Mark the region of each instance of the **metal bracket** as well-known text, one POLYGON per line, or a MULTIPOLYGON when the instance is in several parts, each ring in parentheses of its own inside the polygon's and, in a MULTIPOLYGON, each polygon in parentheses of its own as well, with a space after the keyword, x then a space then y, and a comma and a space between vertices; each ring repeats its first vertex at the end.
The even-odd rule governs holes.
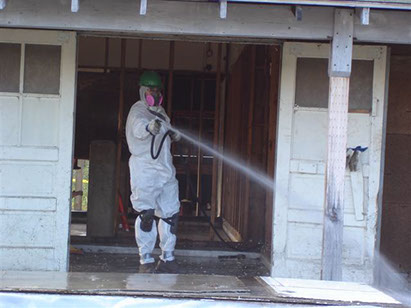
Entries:
POLYGON ((369 25, 370 9, 371 8, 356 8, 356 14, 360 20, 362 26, 363 25, 369 25))
POLYGON ((71 0, 71 12, 78 12, 79 8, 79 0, 71 0))
POLYGON ((330 77, 350 77, 351 72, 353 41, 353 32, 354 24, 353 9, 335 9, 334 27, 334 31, 328 69, 330 77))
POLYGON ((5 8, 7 4, 7 0, 0 0, 0 10, 4 9, 5 8))
POLYGON ((146 15, 147 7, 147 0, 140 0, 140 15, 146 15))
POLYGON ((303 11, 302 6, 292 6, 292 8, 291 9, 297 21, 301 21, 302 19, 303 11))
POLYGON ((220 0, 220 18, 222 19, 226 19, 227 15, 227 0, 220 0))

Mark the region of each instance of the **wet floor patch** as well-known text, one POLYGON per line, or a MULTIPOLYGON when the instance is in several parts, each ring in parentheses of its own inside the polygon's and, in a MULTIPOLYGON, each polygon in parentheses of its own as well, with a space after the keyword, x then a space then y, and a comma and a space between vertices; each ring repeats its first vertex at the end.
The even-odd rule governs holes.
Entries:
MULTIPOLYGON (((269 270, 265 267, 260 259, 251 259, 241 254, 231 256, 212 257, 177 257, 176 260, 178 264, 178 274, 214 275, 224 275, 240 277, 245 277, 264 276, 269 275, 269 270)), ((131 273, 138 273, 139 261, 138 255, 130 254, 87 253, 80 255, 76 255, 72 254, 70 258, 70 272, 108 272, 131 273)))

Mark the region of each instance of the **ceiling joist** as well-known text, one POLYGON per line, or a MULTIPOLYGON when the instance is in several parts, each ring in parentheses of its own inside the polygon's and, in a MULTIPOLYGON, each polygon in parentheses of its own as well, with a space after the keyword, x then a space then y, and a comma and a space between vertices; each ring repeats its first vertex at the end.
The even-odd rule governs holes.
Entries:
POLYGON ((302 6, 292 6, 292 8, 291 8, 294 15, 297 21, 301 21, 302 20, 303 10, 302 6))
POLYGON ((371 8, 357 8, 356 11, 356 13, 360 20, 362 26, 363 25, 369 25, 370 9, 371 8))

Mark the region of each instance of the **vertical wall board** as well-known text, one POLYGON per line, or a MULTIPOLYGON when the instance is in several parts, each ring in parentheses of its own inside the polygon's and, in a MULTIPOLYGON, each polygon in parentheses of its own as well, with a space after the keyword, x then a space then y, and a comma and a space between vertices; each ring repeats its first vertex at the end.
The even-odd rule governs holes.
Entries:
MULTIPOLYGON (((1 109, 7 108, 9 118, 17 122, 12 126, 16 134, 8 134, 0 140, 2 154, 0 161, 0 225, 5 229, 0 232, 0 270, 41 270, 68 271, 69 220, 71 201, 71 177, 72 163, 74 96, 76 83, 75 75, 76 69, 76 33, 69 32, 0 29, 0 41, 12 41, 22 46, 20 81, 19 92, 13 96, 0 94, 1 109), (23 76, 25 67, 24 44, 32 46, 49 46, 60 53, 55 57, 60 59, 53 73, 60 74, 60 85, 55 90, 59 92, 51 95, 46 89, 38 88, 37 93, 23 94, 25 80, 23 76), (9 108, 11 103, 19 108, 9 108)), ((37 67, 38 63, 30 68, 33 75, 43 71, 43 67, 37 67)))
POLYGON ((105 38, 99 37, 89 37, 79 36, 79 43, 78 66, 91 66, 89 67, 98 66, 103 67, 105 63, 105 38))

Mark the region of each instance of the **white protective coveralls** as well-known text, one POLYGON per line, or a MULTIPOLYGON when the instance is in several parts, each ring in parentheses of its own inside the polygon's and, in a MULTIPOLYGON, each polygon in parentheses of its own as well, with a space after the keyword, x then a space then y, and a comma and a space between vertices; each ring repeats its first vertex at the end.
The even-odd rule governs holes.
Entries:
MULTIPOLYGON (((169 218, 179 212, 180 205, 179 200, 178 182, 175 176, 176 172, 172 162, 172 157, 170 149, 171 142, 170 137, 167 137, 164 143, 159 157, 155 160, 151 157, 151 146, 152 136, 146 129, 148 123, 156 117, 147 110, 148 106, 145 100, 145 92, 147 88, 142 86, 140 89, 140 101, 136 102, 131 108, 126 123, 126 136, 129 149, 132 155, 129 160, 131 192, 131 201, 134 209, 139 212, 151 209, 155 209, 155 216, 162 218, 169 218)), ((139 216, 135 223, 135 234, 136 240, 139 250, 141 264, 151 263, 155 261, 151 254, 155 246, 157 235, 156 220, 153 221, 153 226, 150 232, 144 232, 140 227, 141 220, 139 216)), ((174 255, 173 254, 176 242, 176 235, 170 232, 171 225, 161 219, 160 218, 158 228, 160 240, 160 247, 162 251, 160 258, 164 261, 174 261, 174 255)), ((159 143, 167 130, 162 124, 160 132, 157 136, 155 142, 155 152, 157 151, 159 143)), ((170 120, 160 105, 157 110, 164 115, 169 124, 170 120)))

